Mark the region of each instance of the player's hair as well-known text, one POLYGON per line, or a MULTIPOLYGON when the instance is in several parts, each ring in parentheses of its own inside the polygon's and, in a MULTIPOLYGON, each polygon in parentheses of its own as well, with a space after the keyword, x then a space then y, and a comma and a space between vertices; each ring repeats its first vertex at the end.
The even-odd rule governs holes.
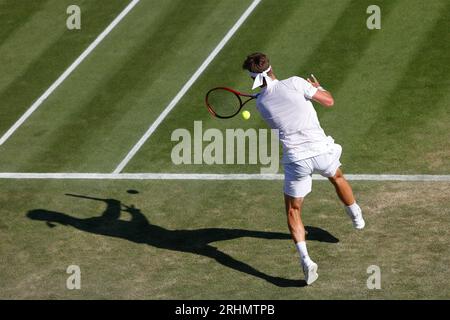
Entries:
POLYGON ((251 72, 259 73, 264 71, 265 70, 270 66, 270 62, 268 56, 262 53, 258 52, 248 55, 243 64, 242 68, 251 72))

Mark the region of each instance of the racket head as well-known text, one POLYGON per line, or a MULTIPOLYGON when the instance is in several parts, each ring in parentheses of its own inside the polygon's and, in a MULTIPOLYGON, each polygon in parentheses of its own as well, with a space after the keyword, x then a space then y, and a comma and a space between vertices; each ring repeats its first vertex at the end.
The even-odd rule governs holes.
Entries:
POLYGON ((208 91, 205 97, 205 102, 209 112, 215 117, 223 119, 231 118, 235 116, 239 113, 242 108, 242 106, 250 100, 256 97, 256 95, 244 94, 230 88, 224 87, 217 87, 208 91), (241 97, 250 97, 247 101, 243 102, 241 97))

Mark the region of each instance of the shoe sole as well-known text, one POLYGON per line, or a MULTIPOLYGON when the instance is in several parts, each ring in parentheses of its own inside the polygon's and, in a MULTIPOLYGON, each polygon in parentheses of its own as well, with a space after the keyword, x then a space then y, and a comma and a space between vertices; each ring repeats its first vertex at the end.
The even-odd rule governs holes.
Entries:
POLYGON ((305 280, 308 286, 314 282, 318 279, 318 275, 317 271, 318 267, 317 264, 314 263, 310 269, 309 268, 308 273, 305 279, 305 280))

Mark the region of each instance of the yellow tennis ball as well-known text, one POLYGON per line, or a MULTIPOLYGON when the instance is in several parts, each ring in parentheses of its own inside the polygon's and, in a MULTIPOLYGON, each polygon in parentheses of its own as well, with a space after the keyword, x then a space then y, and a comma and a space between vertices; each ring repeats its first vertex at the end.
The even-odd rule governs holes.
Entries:
POLYGON ((246 120, 248 120, 249 119, 251 115, 249 111, 246 110, 242 112, 242 117, 246 120))

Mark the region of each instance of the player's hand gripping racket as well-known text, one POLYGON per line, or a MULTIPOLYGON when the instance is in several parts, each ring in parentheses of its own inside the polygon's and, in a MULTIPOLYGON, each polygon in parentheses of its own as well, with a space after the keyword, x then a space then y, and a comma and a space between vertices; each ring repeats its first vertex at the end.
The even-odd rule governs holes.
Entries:
POLYGON ((217 87, 208 91, 205 98, 205 102, 209 112, 215 117, 225 119, 231 118, 237 115, 245 104, 254 99, 259 95, 257 94, 244 94, 230 88, 224 87, 217 87))

